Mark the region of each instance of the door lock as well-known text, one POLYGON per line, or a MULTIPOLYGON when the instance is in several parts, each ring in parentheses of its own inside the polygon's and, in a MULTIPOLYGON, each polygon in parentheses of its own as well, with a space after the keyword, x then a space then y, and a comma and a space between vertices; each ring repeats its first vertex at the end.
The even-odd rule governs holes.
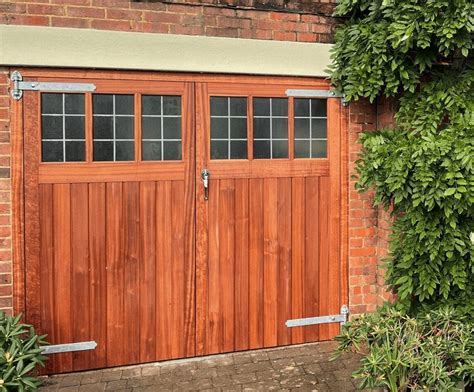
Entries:
POLYGON ((201 172, 201 179, 203 183, 204 191, 204 200, 206 201, 208 200, 209 192, 209 178, 210 174, 208 170, 207 169, 203 169, 201 172))

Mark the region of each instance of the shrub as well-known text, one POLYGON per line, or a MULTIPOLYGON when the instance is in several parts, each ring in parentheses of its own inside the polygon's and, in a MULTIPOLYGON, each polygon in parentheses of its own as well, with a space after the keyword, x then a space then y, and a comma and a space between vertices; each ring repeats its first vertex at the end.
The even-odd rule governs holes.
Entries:
POLYGON ((360 388, 368 388, 384 387, 392 392, 412 390, 435 391, 447 391, 456 390, 460 383, 474 382, 474 324, 464 315, 453 307, 443 307, 411 317, 397 310, 393 306, 387 305, 376 313, 362 316, 346 324, 341 335, 335 339, 339 342, 337 356, 346 351, 354 351, 365 355, 361 362, 361 367, 352 375, 360 381, 360 388))
POLYGON ((40 380, 32 375, 32 373, 38 365, 44 366, 45 357, 41 353, 40 345, 48 344, 44 341, 45 336, 38 336, 33 326, 20 323, 21 315, 14 317, 8 316, 1 312, 0 314, 0 391, 25 391, 36 390, 40 384, 40 380))

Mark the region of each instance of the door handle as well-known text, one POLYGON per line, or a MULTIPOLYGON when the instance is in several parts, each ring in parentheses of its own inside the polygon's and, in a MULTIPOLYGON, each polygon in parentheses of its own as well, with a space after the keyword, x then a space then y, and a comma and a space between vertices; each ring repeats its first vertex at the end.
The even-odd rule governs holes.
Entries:
POLYGON ((203 183, 204 191, 204 200, 206 201, 208 200, 209 192, 209 178, 210 174, 208 170, 207 169, 203 169, 201 172, 201 179, 203 183))

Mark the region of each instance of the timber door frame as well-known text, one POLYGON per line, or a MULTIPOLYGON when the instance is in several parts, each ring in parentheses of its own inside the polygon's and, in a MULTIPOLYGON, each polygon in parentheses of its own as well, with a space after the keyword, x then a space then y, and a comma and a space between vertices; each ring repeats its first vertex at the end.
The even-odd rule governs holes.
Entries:
MULTIPOLYGON (((162 81, 185 82, 195 83, 197 87, 195 96, 199 99, 199 83, 222 83, 228 86, 239 84, 252 84, 262 86, 280 85, 292 89, 297 87, 303 89, 330 89, 329 81, 317 78, 273 76, 221 75, 185 73, 175 73, 71 69, 29 68, 11 68, 10 71, 19 70, 26 80, 43 79, 66 80, 77 79, 86 80, 101 79, 111 81, 128 81, 132 84, 137 81, 148 82, 162 81)), ((12 182, 12 241, 13 263, 13 307, 15 313, 25 312, 26 306, 25 278, 25 217, 24 126, 29 120, 25 115, 23 100, 16 101, 11 98, 11 160, 12 182)), ((340 165, 332 170, 339 172, 340 178, 340 247, 341 273, 340 295, 343 302, 348 303, 348 195, 349 191, 348 166, 348 108, 339 105, 340 135, 340 165)), ((200 150, 199 143, 195 153, 196 159, 195 174, 196 198, 201 197, 202 189, 200 178, 200 171, 204 163, 202 159, 204 152, 200 150)), ((196 137, 203 127, 202 118, 195 118, 196 137)), ((203 278, 202 274, 197 263, 196 284, 203 278)), ((199 355, 200 350, 196 339, 196 354, 199 355)), ((201 203, 196 203, 196 209, 202 208, 201 203)), ((196 238, 196 249, 198 248, 200 239, 196 238)), ((196 303, 197 312, 202 304, 196 303)), ((196 258, 203 257, 197 253, 196 258)))

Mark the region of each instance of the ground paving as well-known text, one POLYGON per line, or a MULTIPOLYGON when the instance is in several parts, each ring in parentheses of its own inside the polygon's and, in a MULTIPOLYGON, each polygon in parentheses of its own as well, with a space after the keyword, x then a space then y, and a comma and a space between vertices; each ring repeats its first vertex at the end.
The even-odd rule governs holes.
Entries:
POLYGON ((112 391, 218 391, 224 392, 241 391, 335 391, 345 392, 356 390, 355 383, 350 376, 360 360, 353 354, 345 355, 335 361, 330 361, 335 342, 326 342, 263 350, 259 350, 174 361, 161 362, 150 364, 53 376, 45 378, 41 392, 56 391, 79 391, 83 392, 112 391))

